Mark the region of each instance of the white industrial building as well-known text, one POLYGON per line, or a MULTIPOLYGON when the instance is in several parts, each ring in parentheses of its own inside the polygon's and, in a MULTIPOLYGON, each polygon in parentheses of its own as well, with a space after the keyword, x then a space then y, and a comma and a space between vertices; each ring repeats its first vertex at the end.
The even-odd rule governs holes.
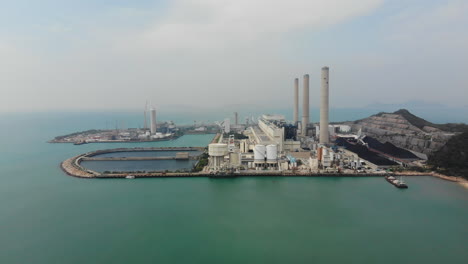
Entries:
POLYGON ((258 129, 252 128, 252 130, 254 137, 254 141, 258 144, 268 145, 273 144, 277 144, 279 152, 290 151, 294 151, 300 149, 300 142, 292 140, 285 140, 285 128, 274 124, 280 122, 285 122, 285 117, 282 115, 262 115, 258 122, 258 129))
MULTIPOLYGON (((337 135, 337 133, 341 133, 343 134, 350 133, 351 131, 351 126, 347 125, 328 125, 328 136, 332 136, 333 137, 337 135)), ((317 125, 315 131, 316 129, 316 138, 318 138, 320 137, 320 133, 321 131, 320 126, 317 125)))

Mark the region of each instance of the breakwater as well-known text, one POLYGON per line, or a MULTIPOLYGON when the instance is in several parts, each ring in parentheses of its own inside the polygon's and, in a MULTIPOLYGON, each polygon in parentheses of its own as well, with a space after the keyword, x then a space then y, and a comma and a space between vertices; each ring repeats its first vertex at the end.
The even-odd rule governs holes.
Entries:
MULTIPOLYGON (((177 159, 177 157, 94 157, 99 155, 111 153, 126 152, 143 152, 166 151, 179 151, 183 152, 198 151, 204 151, 204 147, 169 147, 147 148, 139 148, 123 148, 111 149, 99 150, 85 153, 68 159, 64 161, 60 164, 61 169, 68 175, 76 177, 85 178, 97 178, 104 177, 109 174, 105 174, 91 170, 90 170, 80 165, 82 161, 99 160, 162 160, 177 159)), ((189 156, 189 159, 196 159, 197 157, 193 156, 189 156)), ((129 174, 127 173, 122 178, 129 174)))
POLYGON ((111 149, 99 150, 86 153, 81 155, 81 156, 86 157, 93 157, 98 155, 110 153, 125 152, 145 152, 166 151, 179 151, 183 152, 188 151, 202 151, 206 148, 200 147, 167 147, 147 148, 138 147, 136 148, 119 148, 111 149))
POLYGON ((160 157, 85 157, 81 158, 81 161, 134 161, 155 160, 178 160, 187 159, 185 160, 192 159, 196 159, 199 157, 195 156, 188 156, 185 158, 180 158, 173 156, 162 156, 160 157))

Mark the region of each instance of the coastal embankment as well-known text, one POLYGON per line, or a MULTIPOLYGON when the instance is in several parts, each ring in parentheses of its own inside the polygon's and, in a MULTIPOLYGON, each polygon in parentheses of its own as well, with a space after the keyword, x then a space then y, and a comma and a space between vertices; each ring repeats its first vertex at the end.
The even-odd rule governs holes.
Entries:
MULTIPOLYGON (((114 161, 161 160, 165 160, 178 159, 174 156, 157 156, 135 157, 101 157, 102 154, 125 152, 133 152, 178 151, 184 152, 197 151, 205 151, 204 147, 161 147, 157 148, 123 148, 99 150, 86 153, 67 159, 61 163, 61 169, 68 175, 81 178, 124 178, 131 175, 137 178, 161 178, 184 177, 212 177, 216 178, 235 177, 257 177, 266 176, 289 177, 384 177, 385 175, 414 177, 412 176, 433 176, 445 180, 458 183, 468 189, 468 181, 459 177, 448 176, 432 172, 420 172, 408 171, 389 173, 338 173, 293 171, 268 171, 246 170, 227 172, 220 172, 216 173, 204 171, 198 172, 106 172, 108 173, 94 171, 81 166, 81 161, 114 161)), ((197 159, 199 156, 188 156, 189 159, 197 159)), ((220 135, 219 133, 211 142, 215 142, 220 135)))
MULTIPOLYGON (((409 176, 428 176, 428 173, 402 173, 394 174, 358 173, 315 173, 299 171, 261 171, 253 170, 212 173, 204 171, 200 172, 115 172, 103 173, 90 170, 85 168, 79 164, 83 161, 96 160, 147 160, 170 159, 175 159, 175 157, 99 157, 99 155, 111 153, 124 152, 160 151, 204 151, 203 147, 165 147, 161 148, 126 148, 99 150, 82 154, 68 159, 61 163, 61 167, 64 172, 69 175, 82 178, 124 178, 131 175, 137 178, 166 177, 239 177, 266 176, 297 177, 382 177, 386 175, 409 176)), ((194 157, 189 157, 193 159, 194 157)))
POLYGON ((461 177, 449 176, 441 174, 434 172, 428 172, 424 173, 408 171, 403 171, 405 172, 396 172, 395 175, 398 176, 418 176, 422 174, 424 174, 426 176, 431 176, 442 179, 448 181, 455 182, 459 184, 468 189, 468 180, 465 179, 461 177))

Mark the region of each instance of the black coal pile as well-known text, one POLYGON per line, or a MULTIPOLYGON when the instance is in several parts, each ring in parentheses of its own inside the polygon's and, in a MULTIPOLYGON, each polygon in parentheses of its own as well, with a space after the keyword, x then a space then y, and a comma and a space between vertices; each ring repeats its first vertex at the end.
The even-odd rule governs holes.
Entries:
POLYGON ((367 136, 362 140, 367 143, 370 148, 374 149, 379 151, 397 158, 404 159, 419 159, 418 157, 411 152, 407 150, 398 147, 389 142, 382 143, 376 139, 368 136, 367 136))
POLYGON ((337 138, 335 143, 339 146, 343 146, 344 147, 348 150, 357 154, 359 157, 377 165, 388 166, 394 165, 398 165, 398 164, 386 158, 381 156, 377 153, 371 151, 365 146, 357 144, 353 144, 349 143, 346 139, 341 138, 337 138))

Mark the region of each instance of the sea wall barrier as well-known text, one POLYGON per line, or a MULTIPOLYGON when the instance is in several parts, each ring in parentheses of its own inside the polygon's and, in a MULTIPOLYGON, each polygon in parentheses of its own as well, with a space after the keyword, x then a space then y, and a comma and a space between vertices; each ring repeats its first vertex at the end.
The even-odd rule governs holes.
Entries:
MULTIPOLYGON (((176 157, 95 157, 95 156, 103 154, 122 152, 142 152, 165 151, 204 151, 205 148, 201 147, 168 147, 148 148, 144 148, 139 147, 135 148, 122 148, 99 150, 85 153, 68 159, 64 161, 60 164, 61 169, 68 175, 76 177, 85 178, 95 178, 102 177, 102 173, 87 169, 80 165, 82 161, 91 160, 146 160, 169 159, 176 159, 176 157)), ((191 159, 195 159, 197 157, 190 156, 191 159)))
POLYGON ((198 158, 198 156, 189 156, 186 158, 180 158, 173 156, 161 156, 159 157, 83 157, 82 156, 81 161, 135 161, 156 160, 187 160, 191 159, 193 160, 198 158))
MULTIPOLYGON (((196 172, 176 173, 153 172, 151 173, 134 173, 130 172, 126 173, 111 173, 96 175, 95 178, 124 178, 130 175, 136 178, 173 178, 196 177, 225 178, 244 177, 383 177, 389 175, 398 176, 395 174, 381 174, 349 173, 345 174, 335 173, 292 173, 270 172, 265 173, 250 171, 243 173, 236 173, 214 174, 204 172, 194 173, 196 172)), ((427 174, 416 175, 411 174, 410 176, 431 176, 427 174)))
POLYGON ((147 148, 137 147, 135 148, 121 148, 111 149, 99 150, 90 152, 83 154, 82 155, 82 156, 87 157, 91 157, 103 154, 111 153, 124 152, 145 152, 166 151, 204 151, 205 147, 167 147, 147 148))

